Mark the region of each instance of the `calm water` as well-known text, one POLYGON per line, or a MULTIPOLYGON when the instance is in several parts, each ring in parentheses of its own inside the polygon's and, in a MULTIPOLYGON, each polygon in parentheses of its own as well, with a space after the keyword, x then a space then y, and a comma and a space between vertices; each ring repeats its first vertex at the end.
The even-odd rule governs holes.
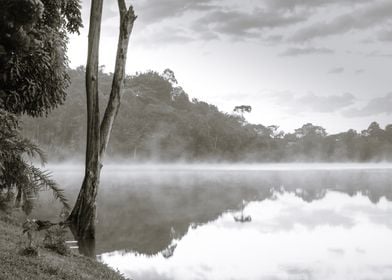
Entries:
MULTIPOLYGON (((392 170, 390 165, 379 166, 343 165, 316 165, 295 166, 291 165, 241 166, 143 166, 104 166, 98 205, 97 244, 99 259, 133 279, 304 279, 392 279, 392 170)), ((75 198, 82 179, 83 169, 76 166, 70 167, 52 166, 55 177, 67 191, 71 199, 75 198)), ((42 197, 34 215, 55 220, 60 208, 50 199, 42 197)))

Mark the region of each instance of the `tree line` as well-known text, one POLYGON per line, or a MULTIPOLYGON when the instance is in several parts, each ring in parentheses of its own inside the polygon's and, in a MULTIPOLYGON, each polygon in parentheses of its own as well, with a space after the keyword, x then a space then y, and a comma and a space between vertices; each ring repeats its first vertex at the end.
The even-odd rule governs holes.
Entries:
MULTIPOLYGON (((117 159, 124 159, 138 161, 148 161, 153 160, 167 162, 182 160, 188 161, 281 162, 295 161, 326 162, 359 162, 392 160, 392 123, 383 128, 376 122, 371 123, 369 127, 359 132, 352 129, 342 133, 330 134, 323 127, 308 123, 290 133, 283 132, 275 125, 252 124, 247 122, 241 113, 222 113, 217 107, 189 96, 178 84, 173 71, 167 69, 162 73, 149 71, 125 77, 124 93, 121 101, 121 105, 108 148, 108 156, 117 159)), ((36 119, 23 117, 23 134, 34 140, 49 153, 49 159, 60 161, 80 157, 85 149, 86 118, 85 111, 86 101, 84 85, 85 68, 81 66, 76 69, 69 69, 68 73, 71 83, 67 91, 68 97, 64 104, 46 118, 36 119)), ((99 73, 99 91, 101 103, 105 104, 109 98, 113 74, 104 72, 101 66, 99 73)))

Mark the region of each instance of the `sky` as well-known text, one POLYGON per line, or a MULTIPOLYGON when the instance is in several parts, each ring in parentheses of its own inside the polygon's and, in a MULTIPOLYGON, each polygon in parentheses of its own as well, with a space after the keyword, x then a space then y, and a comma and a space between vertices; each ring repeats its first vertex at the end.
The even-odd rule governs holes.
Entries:
MULTIPOLYGON (((126 70, 128 74, 150 70, 161 72, 167 68, 173 70, 180 86, 187 92, 189 96, 216 105, 221 110, 230 114, 236 105, 252 105, 252 112, 245 115, 248 122, 266 125, 277 125, 286 132, 290 132, 306 123, 321 125, 330 133, 346 131, 351 128, 360 131, 367 128, 372 121, 377 121, 383 127, 392 121, 392 85, 391 81, 392 55, 392 0, 386 0, 153 0, 126 1, 133 5, 137 16, 131 39, 126 70)), ((105 65, 105 71, 113 72, 119 21, 117 0, 105 0, 100 45, 100 65, 105 65)), ((79 36, 71 35, 68 53, 71 68, 86 64, 87 36, 90 0, 83 0, 82 9, 84 28, 79 36)))

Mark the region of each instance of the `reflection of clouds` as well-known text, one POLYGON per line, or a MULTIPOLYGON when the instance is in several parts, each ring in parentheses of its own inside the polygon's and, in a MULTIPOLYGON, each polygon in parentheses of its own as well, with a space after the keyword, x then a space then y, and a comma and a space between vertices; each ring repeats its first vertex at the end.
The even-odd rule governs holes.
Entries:
POLYGON ((299 224, 310 228, 314 228, 318 226, 326 225, 331 226, 340 226, 348 228, 353 226, 355 223, 352 218, 340 214, 333 210, 325 209, 316 210, 311 212, 304 211, 303 209, 289 208, 291 209, 286 209, 285 213, 280 217, 280 221, 281 228, 289 229, 293 228, 295 224, 299 224))
POLYGON ((378 207, 372 206, 374 207, 366 207, 362 205, 354 205, 348 206, 344 209, 348 214, 353 216, 357 213, 363 213, 363 217, 367 219, 370 222, 378 225, 385 226, 391 229, 392 229, 392 208, 388 207, 390 203, 384 198, 380 200, 378 207))
POLYGON ((380 271, 392 273, 392 265, 386 265, 382 266, 372 265, 374 266, 369 266, 370 269, 377 272, 381 272, 380 271))
POLYGON ((235 223, 231 213, 225 213, 216 220, 194 228, 190 227, 186 235, 178 242, 178 246, 172 258, 165 259, 158 255, 149 258, 132 254, 103 254, 103 261, 136 279, 215 279, 272 279, 277 280, 290 279, 332 280, 339 279, 389 279, 392 274, 392 251, 384 249, 392 247, 392 230, 380 224, 373 222, 373 216, 392 211, 392 204, 383 198, 377 205, 371 203, 364 195, 351 196, 336 192, 327 192, 323 199, 307 203, 293 193, 279 193, 274 201, 267 199, 261 202, 251 202, 244 208, 244 214, 252 216, 252 222, 244 224, 235 223))
POLYGON ((360 248, 356 248, 355 251, 356 253, 361 254, 365 254, 366 252, 366 251, 360 248))
POLYGON ((169 280, 173 279, 172 277, 159 273, 156 270, 152 269, 150 270, 143 271, 139 272, 136 272, 132 271, 132 279, 155 280, 169 280))
POLYGON ((334 254, 339 255, 344 255, 345 253, 346 252, 342 249, 338 248, 329 248, 328 251, 334 254))
POLYGON ((349 216, 332 207, 333 197, 338 196, 345 196, 347 195, 329 192, 326 199, 330 205, 325 205, 318 209, 312 204, 302 203, 307 200, 300 200, 295 194, 289 193, 278 194, 274 200, 267 200, 250 203, 244 210, 244 215, 250 215, 253 221, 248 225, 238 225, 238 223, 232 223, 232 214, 225 215, 222 222, 226 228, 250 227, 265 232, 273 232, 294 230, 296 226, 302 226, 311 229, 322 226, 351 228, 356 224, 355 220, 349 216), (276 208, 276 200, 280 201, 280 206, 276 208))
POLYGON ((313 279, 311 270, 307 268, 293 267, 288 267, 284 268, 283 266, 283 269, 288 275, 290 279, 313 279))
MULTIPOLYGON (((240 227, 249 227, 256 228, 263 232, 270 232, 287 231, 295 229, 295 226, 302 226, 311 229, 322 226, 326 226, 335 227, 340 226, 346 228, 354 227, 355 222, 352 218, 342 215, 335 211, 331 210, 317 210, 310 212, 306 210, 292 207, 292 208, 283 209, 281 215, 272 218, 268 220, 259 220, 257 216, 257 212, 250 211, 246 208, 243 215, 250 215, 252 218, 252 222, 244 225, 240 223, 240 227)), ((225 219, 224 225, 228 228, 238 228, 238 223, 234 224, 232 223, 233 219, 231 215, 225 219)))

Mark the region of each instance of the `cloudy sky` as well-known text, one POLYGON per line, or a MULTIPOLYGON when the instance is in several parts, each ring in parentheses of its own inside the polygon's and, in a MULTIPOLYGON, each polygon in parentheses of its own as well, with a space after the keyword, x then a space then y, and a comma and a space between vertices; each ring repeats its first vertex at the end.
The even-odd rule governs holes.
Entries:
MULTIPOLYGON (((127 2, 133 4, 138 17, 131 40, 127 68, 128 74, 152 69, 161 72, 168 67, 173 70, 180 84, 190 96, 216 105, 225 112, 231 112, 235 105, 252 105, 253 111, 245 117, 250 122, 268 125, 276 124, 286 131, 291 131, 308 122, 323 126, 331 133, 342 131, 352 128, 359 130, 365 129, 371 121, 378 121, 382 126, 392 122, 392 7, 392 0, 244 0, 240 1, 224 0, 136 0, 127 2)), ((117 0, 105 0, 100 54, 100 64, 105 65, 108 72, 113 71, 117 38, 118 20, 117 0)), ((80 35, 70 37, 69 56, 73 67, 86 63, 87 33, 90 0, 83 0, 83 15, 85 28, 80 35)))

